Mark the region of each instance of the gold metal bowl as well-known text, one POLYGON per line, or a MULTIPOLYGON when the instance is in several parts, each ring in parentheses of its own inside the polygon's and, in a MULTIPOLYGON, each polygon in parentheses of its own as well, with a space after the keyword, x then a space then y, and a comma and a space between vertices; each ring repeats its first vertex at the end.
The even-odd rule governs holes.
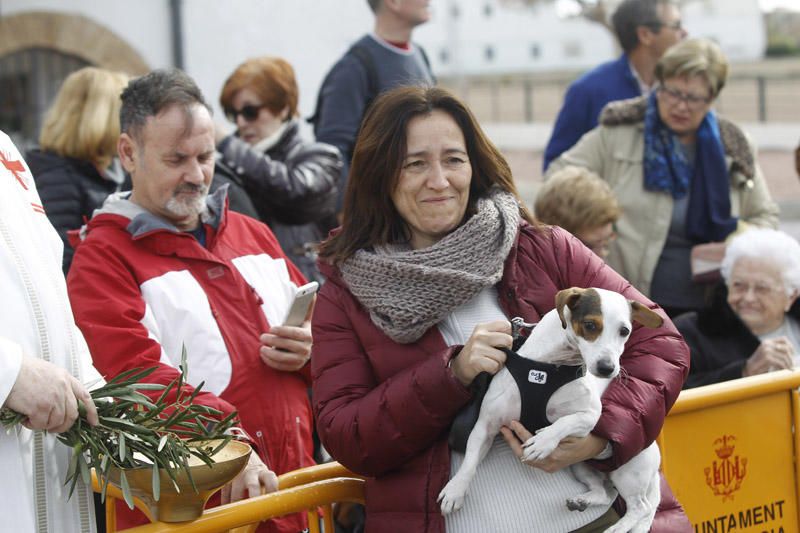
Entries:
MULTIPOLYGON (((193 456, 189 461, 191 474, 197 489, 195 493, 186 471, 178 469, 175 472, 180 493, 176 491, 172 481, 166 471, 160 469, 160 496, 158 501, 154 500, 152 486, 152 467, 144 467, 124 470, 132 496, 140 499, 147 507, 153 520, 165 522, 182 522, 196 519, 200 516, 207 501, 213 494, 237 475, 247 463, 251 450, 249 445, 239 441, 232 440, 213 456, 214 464, 209 466, 193 456)), ((109 481, 116 486, 120 486, 119 469, 113 468, 109 472, 109 481)), ((219 441, 208 441, 207 445, 213 447, 219 444, 219 441)))

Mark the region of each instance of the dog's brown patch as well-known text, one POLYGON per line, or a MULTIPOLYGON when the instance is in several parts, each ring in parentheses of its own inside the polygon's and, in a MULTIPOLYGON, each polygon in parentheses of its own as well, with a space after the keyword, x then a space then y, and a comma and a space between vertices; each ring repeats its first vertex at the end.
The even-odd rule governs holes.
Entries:
POLYGON ((567 327, 562 313, 565 306, 570 309, 570 321, 574 332, 588 341, 593 341, 601 335, 604 326, 599 293, 593 289, 582 289, 573 287, 559 292, 556 297, 556 304, 563 327, 567 327))

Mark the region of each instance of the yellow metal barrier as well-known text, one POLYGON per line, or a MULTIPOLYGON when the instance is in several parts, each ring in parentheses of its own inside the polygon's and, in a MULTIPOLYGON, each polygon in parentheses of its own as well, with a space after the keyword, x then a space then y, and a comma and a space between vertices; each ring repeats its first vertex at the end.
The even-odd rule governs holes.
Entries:
MULTIPOLYGON (((235 533, 249 533, 255 530, 258 523, 267 519, 303 511, 308 511, 309 533, 320 533, 319 523, 321 519, 326 533, 334 531, 331 504, 337 502, 364 503, 363 485, 364 480, 338 463, 326 463, 286 473, 278 477, 279 490, 273 493, 205 510, 202 516, 196 520, 185 523, 170 524, 159 522, 124 530, 129 533, 220 533, 237 528, 235 533)), ((119 488, 108 485, 106 507, 108 533, 116 533, 115 500, 123 498, 119 488)), ((98 481, 93 471, 92 475, 93 487, 97 493, 100 489, 98 481)), ((147 514, 146 507, 134 497, 135 506, 147 514)))
MULTIPOLYGON (((800 418, 800 371, 782 371, 684 391, 672 409, 657 440, 662 454, 662 469, 677 497, 684 507, 696 533, 800 533, 800 461, 796 460, 800 451, 800 418)), ((259 521, 305 510, 309 513, 310 533, 319 533, 320 518, 326 533, 332 532, 331 502, 364 502, 363 480, 337 463, 328 463, 287 473, 279 477, 279 491, 274 493, 206 510, 198 520, 181 524, 154 523, 126 530, 130 533, 215 533, 237 528, 237 533, 253 531, 259 521)), ((115 532, 113 499, 123 497, 118 489, 109 485, 108 532, 115 532)), ((94 489, 100 490, 93 476, 94 489)))
POLYGON ((800 419, 800 400, 797 389, 800 384, 800 371, 782 371, 684 391, 670 412, 658 441, 662 456, 662 469, 678 499, 684 507, 696 533, 762 532, 773 533, 792 533, 800 531, 800 521, 798 517, 800 486, 800 467, 795 459, 800 449, 800 438, 794 431, 800 419))

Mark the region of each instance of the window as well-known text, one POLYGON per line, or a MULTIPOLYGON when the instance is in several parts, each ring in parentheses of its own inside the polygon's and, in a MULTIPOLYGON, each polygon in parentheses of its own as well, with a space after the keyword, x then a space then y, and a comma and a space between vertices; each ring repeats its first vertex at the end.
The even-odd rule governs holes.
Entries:
POLYGON ((490 17, 492 16, 493 10, 491 4, 487 3, 484 6, 483 10, 485 17, 489 18, 490 17))
POLYGON ((491 62, 494 60, 495 54, 494 48, 490 45, 489 45, 485 47, 484 52, 485 59, 487 62, 491 62))
POLYGON ((440 61, 443 65, 448 63, 450 58, 449 55, 449 51, 446 49, 441 49, 439 53, 439 57, 440 61))
POLYGON ((83 67, 88 66, 87 62, 75 56, 44 48, 30 48, 15 52, 0 58, 0 128, 10 135, 22 152, 36 144, 45 115, 64 79, 71 73, 83 67))
POLYGON ((540 57, 541 53, 540 47, 537 43, 533 43, 530 47, 530 55, 532 59, 537 59, 540 57))

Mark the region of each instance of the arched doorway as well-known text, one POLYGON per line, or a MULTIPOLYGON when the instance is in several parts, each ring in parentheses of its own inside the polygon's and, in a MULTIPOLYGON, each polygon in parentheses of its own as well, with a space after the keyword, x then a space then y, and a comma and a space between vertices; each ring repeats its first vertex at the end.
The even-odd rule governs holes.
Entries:
POLYGON ((11 136, 20 149, 26 149, 36 143, 44 116, 61 84, 70 73, 88 65, 122 71, 132 75, 143 74, 150 69, 134 49, 110 30, 85 16, 47 12, 26 12, 0 18, 0 109, 0 128, 11 136))

